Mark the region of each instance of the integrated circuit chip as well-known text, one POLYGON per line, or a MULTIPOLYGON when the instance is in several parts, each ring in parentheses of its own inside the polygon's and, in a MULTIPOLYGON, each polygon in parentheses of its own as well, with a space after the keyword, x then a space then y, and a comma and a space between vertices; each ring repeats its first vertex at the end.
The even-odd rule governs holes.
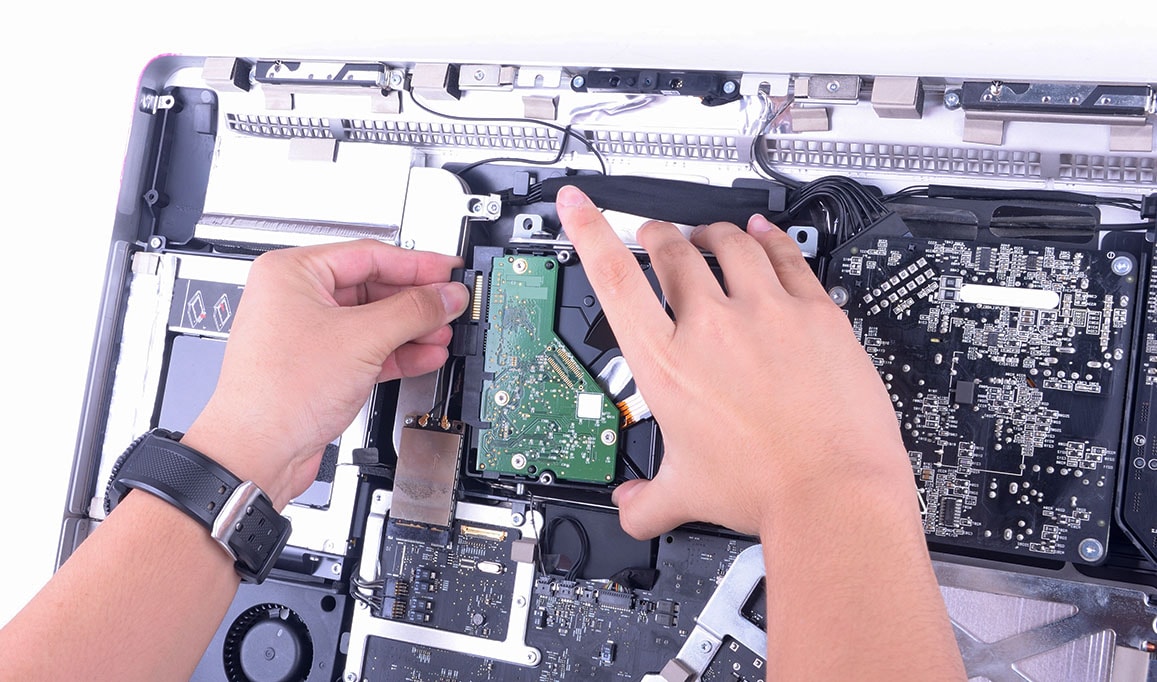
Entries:
POLYGON ((486 377, 483 382, 479 418, 490 425, 478 435, 477 467, 479 471, 535 478, 541 481, 560 480, 606 484, 614 478, 620 415, 619 410, 554 331, 559 263, 551 256, 507 255, 494 258, 491 264, 487 308, 487 328, 483 346, 486 377))

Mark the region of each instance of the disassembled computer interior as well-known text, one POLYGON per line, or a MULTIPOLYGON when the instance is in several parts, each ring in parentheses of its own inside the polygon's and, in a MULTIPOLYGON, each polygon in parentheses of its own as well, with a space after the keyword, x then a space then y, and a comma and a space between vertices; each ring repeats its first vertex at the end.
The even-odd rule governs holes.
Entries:
POLYGON ((765 575, 757 539, 701 523, 639 542, 622 532, 609 494, 621 481, 654 476, 663 460, 662 436, 551 203, 560 186, 574 183, 595 199, 663 296, 632 233, 647 218, 688 226, 764 214, 790 233, 871 357, 895 404, 937 573, 969 674, 974 680, 1157 680, 1150 657, 1157 642, 1157 455, 1149 407, 1157 390, 1157 266, 1152 245, 1157 206, 1153 84, 1011 82, 849 74, 792 74, 504 64, 297 61, 288 59, 163 57, 145 69, 133 126, 60 556, 63 561, 103 517, 103 491, 112 463, 130 441, 153 426, 183 431, 209 398, 251 260, 268 249, 364 237, 463 258, 455 277, 473 292, 469 309, 455 324, 450 359, 438 373, 381 385, 355 421, 328 449, 315 484, 287 508, 294 533, 270 580, 242 588, 194 677, 199 680, 765 680, 764 602, 778 587, 765 575))

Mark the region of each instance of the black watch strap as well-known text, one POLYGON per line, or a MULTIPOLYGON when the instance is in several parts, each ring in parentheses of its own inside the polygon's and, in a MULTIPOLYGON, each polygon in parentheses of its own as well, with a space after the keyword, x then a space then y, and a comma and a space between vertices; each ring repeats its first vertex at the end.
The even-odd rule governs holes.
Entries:
POLYGON ((133 443, 114 467, 106 495, 106 507, 110 512, 131 489, 142 489, 167 501, 201 523, 235 560, 235 568, 246 582, 260 583, 265 579, 285 545, 291 530, 290 520, 278 514, 268 496, 253 482, 244 482, 211 459, 179 442, 180 434, 154 429, 133 443))

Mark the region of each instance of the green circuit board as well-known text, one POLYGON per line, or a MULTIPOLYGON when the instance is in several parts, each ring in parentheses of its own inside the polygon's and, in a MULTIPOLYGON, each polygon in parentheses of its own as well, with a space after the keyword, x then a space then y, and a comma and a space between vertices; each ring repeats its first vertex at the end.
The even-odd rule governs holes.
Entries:
POLYGON ((534 478, 546 483, 554 479, 605 484, 614 478, 620 415, 619 410, 554 331, 559 265, 554 257, 517 255, 494 258, 490 275, 487 319, 488 327, 484 344, 485 370, 492 379, 484 381, 480 418, 491 426, 480 433, 477 460, 478 470, 534 478))

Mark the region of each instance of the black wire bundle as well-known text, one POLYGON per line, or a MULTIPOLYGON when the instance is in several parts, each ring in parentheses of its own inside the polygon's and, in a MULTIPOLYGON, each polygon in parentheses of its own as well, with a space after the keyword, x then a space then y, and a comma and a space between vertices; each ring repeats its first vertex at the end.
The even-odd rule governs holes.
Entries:
POLYGON ((868 227, 887 216, 891 212, 866 187, 853 179, 841 176, 826 176, 807 183, 796 183, 794 190, 789 192, 789 202, 785 211, 773 218, 771 222, 783 222, 794 218, 818 204, 827 214, 828 231, 835 236, 837 244, 841 244, 868 227))
POLYGON ((437 111, 423 104, 411 90, 410 95, 412 102, 421 109, 433 115, 450 120, 469 122, 498 123, 521 123, 539 126, 560 132, 556 156, 549 160, 542 160, 513 157, 495 157, 474 162, 456 171, 456 175, 461 175, 476 167, 498 162, 504 162, 545 166, 558 164, 566 153, 568 138, 572 138, 583 144, 585 148, 592 152, 598 161, 603 175, 607 175, 607 167, 604 158, 592 141, 570 125, 562 126, 537 119, 513 117, 476 117, 452 115, 437 111))
POLYGON ((350 583, 349 594, 356 600, 374 610, 381 610, 383 606, 382 595, 378 592, 384 585, 384 581, 380 579, 368 581, 363 580, 356 573, 351 576, 350 583))
MULTIPOLYGON (((1110 197, 1051 190, 993 190, 923 185, 914 185, 882 197, 880 201, 885 204, 912 197, 936 197, 986 199, 1002 198, 1086 205, 1109 206, 1131 211, 1142 212, 1143 205, 1141 200, 1122 197, 1110 197)), ((1157 224, 1153 221, 1142 221, 1136 223, 1114 224, 1099 224, 1096 229, 1106 231, 1122 231, 1152 229, 1157 224)))
POLYGON ((544 530, 542 538, 542 546, 545 553, 549 554, 553 539, 559 526, 566 524, 571 526, 578 537, 580 544, 579 555, 564 575, 565 579, 572 580, 577 578, 586 562, 589 552, 589 539, 585 529, 581 523, 573 517, 568 515, 562 515, 554 517, 544 530))

